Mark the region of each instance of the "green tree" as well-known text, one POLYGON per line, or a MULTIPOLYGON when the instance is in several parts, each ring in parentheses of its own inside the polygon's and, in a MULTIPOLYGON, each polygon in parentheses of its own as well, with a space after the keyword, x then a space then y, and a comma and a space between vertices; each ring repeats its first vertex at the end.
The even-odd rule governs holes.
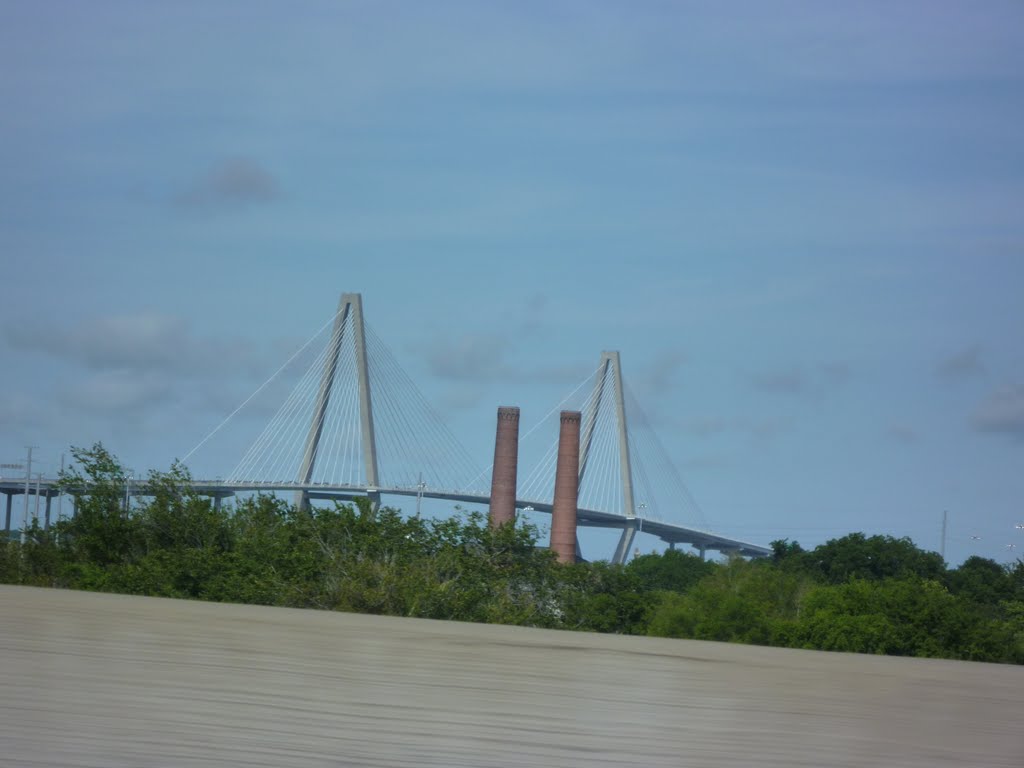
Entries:
POLYGON ((787 539, 781 539, 770 542, 770 546, 773 552, 772 557, 772 562, 776 565, 793 569, 801 569, 805 568, 806 551, 796 540, 791 542, 787 539))
POLYGON ((647 591, 666 590, 686 592, 702 579, 714 571, 715 564, 694 555, 676 550, 669 550, 661 554, 640 555, 632 560, 626 567, 627 571, 637 577, 639 589, 647 591))
POLYGON ((1008 660, 1010 637, 1006 626, 988 619, 970 601, 949 593, 939 581, 914 578, 873 581, 859 579, 843 584, 818 587, 807 596, 795 639, 801 647, 898 655, 998 661, 1008 660))
POLYGON ((804 570, 827 583, 838 584, 854 579, 878 580, 887 578, 913 576, 922 579, 941 580, 945 573, 945 564, 938 553, 924 551, 915 546, 909 538, 894 538, 890 536, 866 536, 862 533, 853 533, 844 537, 831 540, 803 556, 804 570))
POLYGON ((658 598, 645 585, 634 569, 604 562, 568 564, 558 567, 555 575, 561 579, 561 593, 562 623, 565 628, 619 634, 645 634, 650 611, 658 598))
POLYGON ((60 484, 63 490, 75 497, 75 515, 59 524, 56 529, 65 543, 66 553, 76 564, 101 568, 129 560, 140 553, 142 546, 139 528, 127 508, 126 493, 126 474, 122 465, 98 442, 90 448, 71 447, 73 464, 61 474, 60 484))
POLYGON ((0 580, 11 583, 59 586, 130 593, 620 633, 635 633, 860 652, 1024 662, 1024 560, 1009 567, 975 557, 948 573, 938 555, 918 549, 908 539, 852 534, 807 552, 794 542, 773 541, 773 559, 712 564, 680 552, 638 557, 626 567, 600 562, 559 565, 550 551, 537 546, 537 530, 521 523, 492 531, 483 514, 461 512, 445 520, 405 519, 396 509, 375 507, 366 500, 302 510, 268 495, 245 498, 221 509, 194 492, 187 470, 176 463, 167 473, 150 473, 142 494, 126 505, 124 468, 101 444, 72 450, 75 462, 60 482, 77 499, 77 515, 47 531, 30 527, 24 543, 6 542, 0 549, 0 580))
POLYGON ((958 568, 947 572, 946 584, 952 593, 961 595, 974 602, 990 606, 997 606, 1002 601, 1018 599, 1024 595, 1016 584, 1011 570, 993 560, 976 556, 966 559, 958 568))
POLYGON ((790 625, 798 618, 802 597, 812 585, 806 576, 781 570, 766 561, 747 561, 737 558, 720 567, 683 596, 662 592, 660 604, 653 610, 648 634, 656 635, 762 644, 784 644, 790 632, 790 625))
POLYGON ((61 555, 53 532, 44 530, 35 519, 24 531, 24 543, 17 541, 6 542, 0 546, 0 583, 9 583, 47 587, 62 586, 61 577, 61 555))

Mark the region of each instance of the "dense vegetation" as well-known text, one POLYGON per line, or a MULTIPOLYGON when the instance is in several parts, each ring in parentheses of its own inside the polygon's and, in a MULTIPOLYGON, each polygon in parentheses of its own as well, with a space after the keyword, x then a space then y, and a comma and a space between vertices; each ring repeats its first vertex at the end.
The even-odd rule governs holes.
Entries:
POLYGON ((33 526, 24 543, 6 542, 0 551, 0 582, 174 597, 608 632, 691 638, 829 650, 1024 663, 1024 560, 1008 567, 975 556, 949 571, 938 554, 920 550, 909 540, 855 533, 807 551, 791 541, 773 542, 774 558, 713 563, 676 551, 638 557, 622 568, 602 562, 558 565, 549 551, 537 547, 537 531, 520 524, 492 532, 481 514, 461 512, 447 521, 404 517, 390 508, 375 509, 364 501, 302 511, 272 496, 256 496, 221 509, 192 491, 184 468, 149 475, 147 494, 126 505, 122 467, 101 445, 74 451, 77 466, 62 479, 67 489, 79 493, 76 515, 46 531, 33 526))

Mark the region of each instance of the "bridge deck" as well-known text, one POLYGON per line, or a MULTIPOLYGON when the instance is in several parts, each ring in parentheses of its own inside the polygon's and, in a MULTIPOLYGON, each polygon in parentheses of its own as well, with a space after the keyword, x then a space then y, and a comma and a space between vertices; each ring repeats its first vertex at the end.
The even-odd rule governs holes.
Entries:
MULTIPOLYGON (((404 487, 375 487, 322 484, 302 484, 291 482, 275 482, 227 483, 219 481, 196 480, 192 486, 199 494, 222 498, 241 493, 306 491, 310 498, 350 500, 358 496, 377 495, 429 498, 476 504, 489 504, 489 496, 475 491, 424 489, 404 487)), ((578 512, 578 524, 583 527, 622 529, 634 520, 639 532, 653 535, 670 544, 687 544, 707 550, 735 553, 752 557, 769 556, 771 552, 770 548, 709 532, 655 520, 635 518, 597 510, 580 508, 578 512)), ((44 479, 30 484, 29 492, 35 494, 38 485, 40 495, 52 496, 57 493, 57 479, 44 479)), ((24 481, 0 479, 0 494, 16 495, 25 493, 26 485, 24 481)), ((520 510, 529 507, 539 512, 551 513, 552 502, 522 498, 515 503, 520 510)), ((131 495, 144 495, 145 484, 140 482, 131 491, 131 495)))

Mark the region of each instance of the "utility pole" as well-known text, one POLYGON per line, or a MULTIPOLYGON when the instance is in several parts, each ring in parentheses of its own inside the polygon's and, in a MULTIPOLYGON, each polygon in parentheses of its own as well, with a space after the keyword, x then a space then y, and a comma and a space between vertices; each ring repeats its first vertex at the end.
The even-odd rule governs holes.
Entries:
POLYGON ((941 547, 940 554, 945 562, 946 541, 947 535, 947 529, 948 511, 944 510, 943 515, 941 538, 941 547))

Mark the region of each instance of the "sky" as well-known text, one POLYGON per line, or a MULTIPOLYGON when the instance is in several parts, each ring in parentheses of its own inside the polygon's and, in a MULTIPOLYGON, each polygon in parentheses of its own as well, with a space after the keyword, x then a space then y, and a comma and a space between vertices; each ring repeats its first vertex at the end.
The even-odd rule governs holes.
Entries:
MULTIPOLYGON (((520 405, 525 428, 557 404, 607 349, 621 351, 625 376, 713 529, 758 544, 785 537, 809 547, 852 531, 910 537, 925 548, 939 550, 943 512, 948 512, 947 559, 954 564, 975 553, 1009 563, 1024 550, 1024 427, 1024 46, 1024 6, 1017 2, 461 2, 250 3, 0 2, 0 462, 18 463, 32 444, 37 468, 52 473, 70 447, 102 442, 136 472, 164 468, 186 454, 331 317, 342 292, 361 292, 369 324, 482 467, 492 459, 495 406, 520 405)), ((245 437, 211 440, 190 464, 197 477, 224 475, 238 460, 245 437)), ((239 416, 223 434, 252 435, 274 410, 268 406, 239 416)))

